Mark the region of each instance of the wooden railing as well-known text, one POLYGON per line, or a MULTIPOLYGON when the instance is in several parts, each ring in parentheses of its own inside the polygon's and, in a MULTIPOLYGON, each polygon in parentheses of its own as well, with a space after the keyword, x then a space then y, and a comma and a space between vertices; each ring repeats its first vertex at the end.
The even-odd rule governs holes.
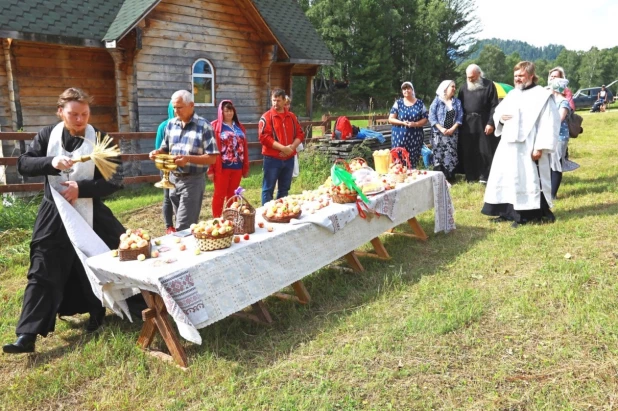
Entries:
MULTIPOLYGON (((304 121, 299 124, 307 131, 307 142, 309 145, 315 131, 318 131, 319 137, 325 136, 331 133, 334 122, 338 117, 325 115, 321 121, 304 121)), ((140 140, 154 140, 156 136, 156 132, 115 132, 109 134, 117 145, 120 141, 140 140)), ((18 184, 6 184, 0 185, 0 193, 17 192, 25 192, 38 191, 43 189, 43 183, 20 183, 18 184)), ((3 140, 26 141, 32 140, 36 134, 32 132, 0 132, 0 145, 3 140)), ((124 177, 123 184, 152 183, 160 180, 159 174, 124 177)), ((128 154, 124 153, 120 155, 123 162, 143 161, 149 159, 148 153, 128 154)), ((376 120, 383 120, 388 115, 374 115, 372 116, 347 116, 351 120, 368 120, 371 127, 376 120)), ((0 167, 4 167, 17 166, 18 156, 14 157, 0 157, 0 167)), ((257 134, 258 123, 245 123, 244 125, 247 130, 255 130, 257 134)), ((259 141, 253 141, 248 143, 250 148, 262 147, 259 141)), ((251 164, 262 164, 262 159, 255 159, 250 161, 251 164)))

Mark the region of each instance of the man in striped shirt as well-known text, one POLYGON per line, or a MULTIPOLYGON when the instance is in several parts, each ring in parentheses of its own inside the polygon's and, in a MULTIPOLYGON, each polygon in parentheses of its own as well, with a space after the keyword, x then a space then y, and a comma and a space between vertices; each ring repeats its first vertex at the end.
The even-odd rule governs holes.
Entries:
POLYGON ((175 156, 174 161, 178 168, 170 176, 170 181, 175 185, 175 189, 170 190, 169 196, 176 216, 176 230, 183 230, 189 228, 191 224, 198 222, 205 188, 205 175, 209 165, 214 164, 219 153, 217 147, 209 121, 197 115, 194 111, 194 103, 192 94, 185 90, 179 90, 173 94, 171 100, 176 116, 168 122, 160 149, 154 150, 150 153, 151 160, 159 153, 168 153, 175 156))

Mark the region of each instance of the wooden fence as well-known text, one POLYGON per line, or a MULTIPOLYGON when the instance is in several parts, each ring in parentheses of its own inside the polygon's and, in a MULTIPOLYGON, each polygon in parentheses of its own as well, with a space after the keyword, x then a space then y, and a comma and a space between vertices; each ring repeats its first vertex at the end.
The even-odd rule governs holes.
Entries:
MULTIPOLYGON (((299 124, 306 130, 307 142, 309 145, 312 139, 330 135, 333 123, 338 117, 324 115, 321 121, 303 121, 299 124), (320 136, 313 137, 314 132, 320 136)), ((130 142, 136 140, 155 140, 156 132, 116 132, 109 134, 122 150, 122 143, 130 142)), ((25 183, 0 184, 0 194, 12 192, 26 192, 39 191, 43 189, 43 183, 38 182, 34 183, 23 182, 25 183)), ((0 148, 3 141, 23 142, 32 140, 36 134, 31 132, 0 132, 0 148)), ((124 184, 151 183, 160 181, 160 174, 153 174, 124 177, 124 184)), ((122 164, 126 163, 149 160, 148 152, 142 153, 121 153, 122 164)), ((370 127, 377 122, 383 122, 387 118, 385 114, 366 116, 347 116, 351 120, 368 120, 370 127)), ((5 174, 7 167, 16 167, 19 156, 11 157, 0 157, 0 174, 5 174)), ((245 123, 244 125, 249 134, 257 135, 258 123, 245 123)), ((249 149, 255 151, 262 145, 258 141, 249 141, 249 149)), ((250 161, 251 164, 258 164, 262 162, 261 158, 255 158, 250 161)), ((25 144, 15 144, 16 147, 20 146, 24 148, 25 144)))

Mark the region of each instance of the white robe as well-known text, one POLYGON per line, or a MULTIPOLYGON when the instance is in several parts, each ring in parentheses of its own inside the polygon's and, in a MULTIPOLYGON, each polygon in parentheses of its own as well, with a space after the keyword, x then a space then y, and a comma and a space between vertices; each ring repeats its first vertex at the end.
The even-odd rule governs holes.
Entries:
POLYGON ((523 91, 518 89, 512 90, 496 108, 494 118, 496 126, 495 135, 502 138, 495 154, 486 188, 484 202, 491 204, 512 204, 515 210, 532 210, 541 208, 541 193, 543 193, 548 204, 552 207, 551 188, 550 153, 554 151, 557 143, 560 126, 560 118, 557 106, 549 91, 539 86, 523 91), (534 150, 543 151, 537 165, 530 156, 534 150), (502 124, 499 122, 504 114, 513 115, 511 119, 502 124))

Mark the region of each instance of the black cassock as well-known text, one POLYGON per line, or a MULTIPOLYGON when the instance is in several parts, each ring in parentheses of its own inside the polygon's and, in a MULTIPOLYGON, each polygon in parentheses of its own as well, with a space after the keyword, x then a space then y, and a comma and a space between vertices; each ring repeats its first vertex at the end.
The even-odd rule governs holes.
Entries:
MULTIPOLYGON (((48 175, 59 175, 60 171, 51 166, 53 157, 46 156, 53 125, 41 130, 35 137, 27 152, 20 156, 18 162, 18 172, 24 176, 45 176, 44 194, 35 223, 30 248, 30 265, 21 316, 16 331, 18 335, 24 333, 46 335, 54 330, 56 315, 71 315, 79 313, 96 312, 101 309, 102 304, 94 294, 81 262, 69 238, 51 193, 48 175)), ((78 181, 79 191, 79 198, 93 198, 93 230, 112 250, 119 246, 119 237, 125 230, 121 223, 114 217, 110 209, 102 203, 101 198, 110 195, 122 187, 104 180, 99 171, 95 168, 94 179, 78 181)), ((69 153, 80 147, 84 140, 72 137, 65 127, 62 137, 62 147, 69 153)))
POLYGON ((465 174, 467 181, 487 180, 496 149, 500 140, 492 134, 486 136, 484 131, 486 125, 494 126, 493 114, 498 102, 497 91, 492 81, 483 78, 483 87, 470 92, 466 83, 461 87, 458 94, 464 113, 463 123, 459 133, 458 150, 459 167, 456 171, 465 174))

